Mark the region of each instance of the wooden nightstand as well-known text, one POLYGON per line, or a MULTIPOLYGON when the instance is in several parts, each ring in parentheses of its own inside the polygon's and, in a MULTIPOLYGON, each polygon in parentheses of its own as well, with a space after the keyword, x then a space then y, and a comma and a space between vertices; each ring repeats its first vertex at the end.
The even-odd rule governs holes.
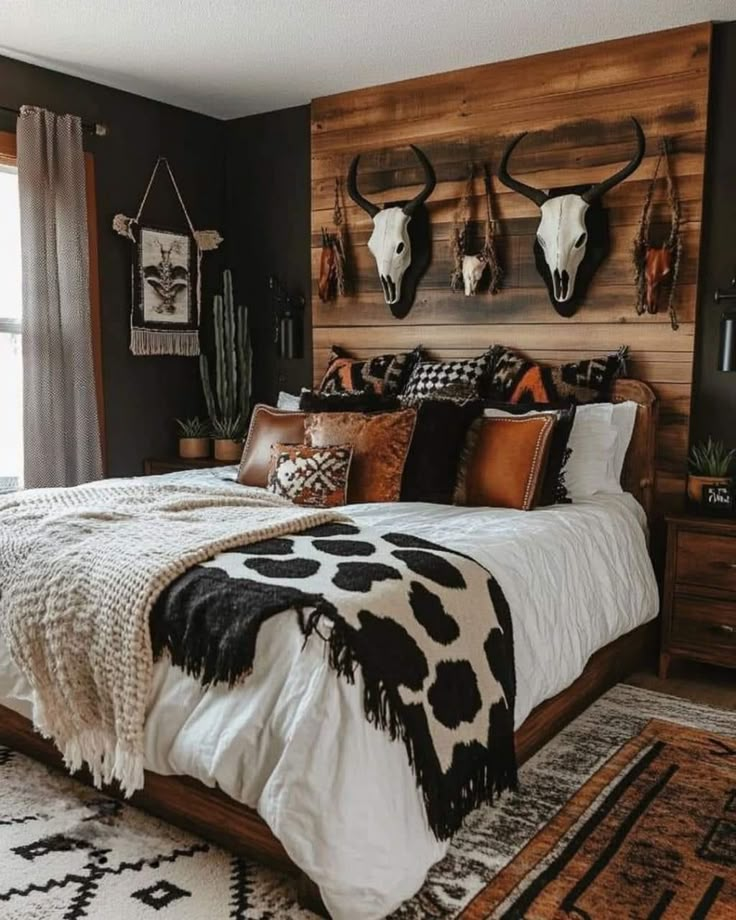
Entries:
POLYGON ((667 517, 668 532, 659 670, 660 678, 666 678, 672 658, 686 658, 728 667, 736 667, 736 521, 689 515, 667 517))
POLYGON ((233 465, 232 463, 219 461, 213 458, 195 459, 188 459, 177 457, 170 458, 148 458, 144 460, 143 465, 144 475, 156 475, 195 469, 200 469, 233 465))

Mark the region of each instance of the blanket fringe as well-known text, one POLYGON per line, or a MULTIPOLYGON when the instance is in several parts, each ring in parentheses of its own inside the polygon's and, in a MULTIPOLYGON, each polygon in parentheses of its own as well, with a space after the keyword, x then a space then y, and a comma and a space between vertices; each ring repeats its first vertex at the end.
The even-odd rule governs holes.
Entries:
POLYGON ((436 837, 441 840, 449 839, 460 828, 465 817, 482 804, 492 804, 497 795, 507 790, 517 789, 517 770, 513 731, 513 717, 504 706, 492 708, 487 746, 466 745, 448 772, 442 773, 426 727, 426 718, 420 707, 404 705, 397 689, 388 685, 361 661, 354 645, 355 631, 335 614, 334 606, 326 610, 316 608, 308 617, 299 618, 306 639, 315 631, 323 614, 331 620, 332 627, 329 637, 321 636, 328 642, 330 667, 351 683, 355 682, 355 666, 360 665, 364 684, 364 711, 369 722, 404 743, 410 764, 423 795, 429 824, 436 837), (413 725, 420 727, 424 719, 424 731, 413 731, 413 725))

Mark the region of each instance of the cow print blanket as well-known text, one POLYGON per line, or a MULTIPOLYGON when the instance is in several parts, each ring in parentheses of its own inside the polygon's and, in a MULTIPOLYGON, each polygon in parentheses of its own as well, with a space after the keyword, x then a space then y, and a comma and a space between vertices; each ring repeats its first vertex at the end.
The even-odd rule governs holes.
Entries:
POLYGON ((168 653, 172 661, 207 685, 218 682, 236 683, 252 670, 259 627, 273 615, 294 610, 306 638, 317 631, 329 645, 329 664, 344 679, 362 682, 366 718, 403 742, 425 802, 430 827, 440 840, 452 836, 470 811, 516 783, 514 720, 515 679, 511 621, 508 605, 496 580, 472 558, 404 533, 384 533, 347 523, 330 523, 296 535, 268 540, 230 551, 188 571, 164 590, 151 614, 151 633, 155 657, 168 653))

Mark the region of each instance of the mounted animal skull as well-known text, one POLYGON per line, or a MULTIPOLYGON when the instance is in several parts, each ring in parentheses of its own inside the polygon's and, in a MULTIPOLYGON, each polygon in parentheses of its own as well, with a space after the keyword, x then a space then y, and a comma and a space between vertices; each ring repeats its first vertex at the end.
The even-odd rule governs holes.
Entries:
POLYGON ((607 192, 634 172, 642 160, 645 150, 645 138, 639 122, 632 115, 637 141, 637 150, 628 164, 606 180, 591 185, 579 193, 572 193, 568 190, 546 191, 532 187, 512 177, 507 168, 510 155, 527 132, 522 133, 509 144, 499 165, 498 178, 507 186, 533 201, 540 209, 541 217, 536 236, 535 249, 545 262, 549 278, 545 278, 553 305, 563 315, 571 315, 570 309, 574 295, 577 276, 589 246, 589 209, 600 201, 607 192))
POLYGON ((432 193, 436 182, 435 173, 427 157, 418 147, 410 145, 425 170, 425 187, 411 200, 399 206, 385 205, 381 208, 361 195, 357 187, 357 173, 360 156, 356 155, 351 164, 347 179, 347 190, 353 201, 369 214, 373 221, 373 232, 367 244, 375 259, 386 304, 395 305, 401 300, 403 278, 412 260, 412 248, 409 230, 409 225, 417 210, 432 193))

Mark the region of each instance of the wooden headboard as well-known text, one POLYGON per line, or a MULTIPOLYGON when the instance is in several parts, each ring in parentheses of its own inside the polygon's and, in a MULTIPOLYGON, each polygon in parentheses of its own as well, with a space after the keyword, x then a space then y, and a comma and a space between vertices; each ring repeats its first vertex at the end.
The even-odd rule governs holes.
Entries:
POLYGON ((657 399, 652 389, 641 381, 633 379, 619 379, 614 385, 611 398, 613 402, 635 401, 638 405, 637 415, 630 444, 625 459, 622 475, 622 483, 624 490, 630 492, 640 503, 651 520, 654 508, 654 494, 656 463, 656 446, 658 411, 657 399))
MULTIPOLYGON (((655 440, 656 474, 651 502, 657 514, 679 502, 684 491, 691 396, 711 40, 710 23, 457 71, 318 99, 312 103, 312 312, 315 379, 323 372, 331 344, 340 344, 360 357, 423 346, 435 358, 475 355, 496 342, 512 347, 539 361, 552 364, 630 346, 629 375, 650 385, 661 409, 655 440), (611 249, 574 318, 564 320, 555 313, 535 269, 532 247, 539 216, 534 204, 496 181, 500 153, 517 132, 530 131, 513 156, 514 174, 540 188, 604 179, 626 162, 633 148, 629 114, 639 118, 647 138, 647 155, 637 171, 605 197, 611 225, 611 249), (361 152, 360 191, 377 202, 411 197, 423 176, 407 143, 417 143, 431 159, 437 175, 437 187, 428 202, 433 241, 432 262, 419 286, 414 306, 404 320, 395 320, 385 304, 367 243, 371 219, 348 200, 344 201, 352 285, 348 295, 323 305, 316 294, 322 227, 331 228, 336 178, 344 179, 352 156, 361 152), (681 196, 684 252, 676 302, 681 325, 673 331, 666 311, 636 317, 631 248, 662 135, 671 138, 671 163, 681 196), (499 250, 507 274, 500 295, 468 297, 449 291, 451 260, 449 246, 454 211, 464 190, 469 160, 491 168, 495 213, 499 220, 499 250)), ((479 176, 475 186, 473 233, 482 233, 483 184, 479 176)), ((658 210, 653 226, 663 232, 665 215, 658 210)))

